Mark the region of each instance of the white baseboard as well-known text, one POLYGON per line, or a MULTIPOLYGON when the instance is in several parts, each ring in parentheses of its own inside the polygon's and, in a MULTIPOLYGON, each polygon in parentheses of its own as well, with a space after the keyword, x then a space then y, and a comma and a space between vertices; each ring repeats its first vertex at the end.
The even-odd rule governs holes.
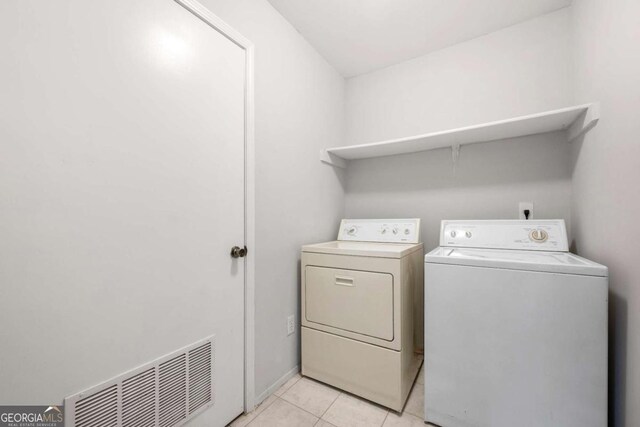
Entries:
POLYGON ((277 380, 255 399, 255 405, 257 406, 276 391, 290 379, 298 373, 300 372, 300 366, 296 364, 296 366, 286 373, 280 378, 277 380))

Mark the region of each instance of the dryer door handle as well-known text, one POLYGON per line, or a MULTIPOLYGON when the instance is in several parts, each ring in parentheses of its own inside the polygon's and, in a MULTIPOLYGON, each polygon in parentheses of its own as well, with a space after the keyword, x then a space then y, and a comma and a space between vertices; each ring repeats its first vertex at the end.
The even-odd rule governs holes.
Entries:
POLYGON ((344 276, 340 276, 336 275, 335 278, 335 283, 336 285, 345 286, 350 286, 350 287, 354 286, 354 278, 352 277, 344 276))

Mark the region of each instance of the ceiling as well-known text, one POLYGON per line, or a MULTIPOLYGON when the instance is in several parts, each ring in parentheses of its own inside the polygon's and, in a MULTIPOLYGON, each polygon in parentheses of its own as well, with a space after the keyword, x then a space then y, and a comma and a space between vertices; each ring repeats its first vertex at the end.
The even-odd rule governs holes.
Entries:
POLYGON ((571 0, 268 0, 345 78, 369 72, 474 38, 570 5, 571 0))

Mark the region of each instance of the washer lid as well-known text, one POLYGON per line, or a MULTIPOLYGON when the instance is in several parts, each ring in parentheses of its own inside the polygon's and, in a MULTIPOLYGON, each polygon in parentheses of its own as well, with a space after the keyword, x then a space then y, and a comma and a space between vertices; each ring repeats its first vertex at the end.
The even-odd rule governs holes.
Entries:
POLYGON ((333 241, 322 243, 302 246, 302 252, 323 253, 341 255, 363 256, 372 257, 395 258, 401 258, 417 250, 422 250, 423 243, 412 244, 390 243, 358 242, 344 241, 333 241))
POLYGON ((464 248, 438 247, 425 256, 425 263, 435 263, 521 270, 597 276, 608 276, 608 269, 604 266, 567 252, 546 252, 511 250, 464 248))

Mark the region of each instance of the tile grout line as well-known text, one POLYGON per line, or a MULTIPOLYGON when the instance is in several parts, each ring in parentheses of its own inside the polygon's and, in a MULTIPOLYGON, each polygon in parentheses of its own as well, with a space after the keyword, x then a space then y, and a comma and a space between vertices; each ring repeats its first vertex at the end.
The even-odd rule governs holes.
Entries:
POLYGON ((388 409, 387 412, 383 421, 380 427, 384 427, 384 423, 385 424, 387 419, 390 412, 388 409))
MULTIPOLYGON (((285 402, 290 404, 297 408, 302 410, 312 415, 318 419, 314 425, 314 426, 321 420, 324 415, 333 404, 343 392, 330 386, 326 385, 322 383, 325 387, 328 387, 338 391, 338 394, 327 408, 320 417, 303 408, 299 406, 294 403, 282 398, 282 397, 277 397, 279 398, 285 402)), ((307 378, 301 376, 301 378, 295 383, 290 387, 285 391, 289 391, 295 384, 304 378, 307 378)), ((285 393, 283 393, 283 397, 284 396, 285 393)))
MULTIPOLYGON (((296 375, 298 375, 300 376, 293 384, 283 391, 282 395, 283 395, 288 391, 303 378, 299 371, 296 375)), ((274 395, 279 389, 272 394, 274 395)), ((282 397, 276 395, 276 397, 282 397)), ((286 383, 286 381, 284 385, 283 383, 283 387, 286 383)))
POLYGON ((359 396, 348 392, 344 392, 343 394, 350 396, 355 399, 363 401, 373 406, 383 410, 386 412, 385 418, 382 423, 380 427, 384 424, 384 422, 388 416, 390 409, 380 404, 359 396))
POLYGON ((385 410, 385 417, 379 427, 382 427, 388 416, 390 410, 368 400, 344 391, 340 391, 338 395, 324 412, 318 421, 322 420, 332 425, 332 426, 335 424, 330 423, 322 418, 328 411, 338 399, 342 395, 354 397, 356 399, 361 400, 373 406, 379 407, 385 410))
MULTIPOLYGON (((283 397, 277 397, 286 403, 291 405, 298 409, 299 409, 319 419, 314 424, 314 426, 318 423, 321 418, 307 410, 306 409, 299 406, 294 403, 282 398, 283 397)), ((293 385, 286 390, 287 391, 293 387, 293 385)), ((302 379, 301 377, 296 383, 302 379)), ((341 394, 340 392, 338 396, 341 394)), ((335 398, 334 401, 335 403, 335 398)), ((295 386, 295 383, 294 384, 295 386)), ((283 394, 284 396, 284 393, 283 394)), ((337 397, 336 398, 337 400, 337 397)), ((332 403, 333 405, 333 402, 332 403)), ((326 410, 325 411, 326 413, 326 410)), ((323 414, 324 416, 324 413, 323 414)))
MULTIPOLYGON (((336 397, 327 408, 319 418, 318 422, 316 424, 322 420, 323 420, 323 416, 327 413, 327 412, 333 405, 337 400, 343 393, 344 392, 339 391, 337 396, 336 397)), ((325 422, 329 422, 328 421, 324 420, 325 422)), ((329 424, 333 425, 334 424, 329 423, 329 424)))
POLYGON ((274 394, 271 394, 275 397, 274 401, 269 404, 258 414, 246 425, 247 427, 252 423, 259 417, 271 406, 278 400, 280 399, 279 397, 274 394))
MULTIPOLYGON (((318 423, 322 418, 299 406, 292 402, 279 398, 282 400, 286 403, 287 403, 295 407, 296 408, 301 410, 307 413, 312 415, 318 419, 314 425, 318 423)), ((337 400, 337 397, 336 397, 329 407, 337 400)), ((325 412, 326 414, 326 409, 325 411, 322 415, 324 415, 325 412)), ((339 393, 339 395, 343 393, 339 393)))

